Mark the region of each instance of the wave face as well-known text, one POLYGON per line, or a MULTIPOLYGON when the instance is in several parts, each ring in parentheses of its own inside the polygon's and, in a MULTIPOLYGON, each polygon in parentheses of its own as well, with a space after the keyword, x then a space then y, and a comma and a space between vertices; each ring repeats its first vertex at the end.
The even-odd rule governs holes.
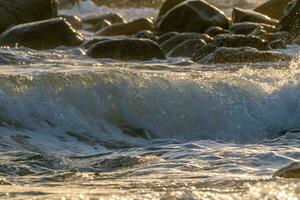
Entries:
POLYGON ((82 66, 72 70, 60 63, 60 67, 52 68, 53 63, 28 67, 25 74, 23 65, 9 66, 3 67, 3 73, 0 77, 0 119, 3 127, 29 131, 29 138, 31 134, 48 135, 58 137, 72 136, 87 143, 108 146, 145 145, 149 139, 175 139, 184 141, 204 139, 210 139, 218 141, 246 143, 256 142, 269 138, 276 137, 282 130, 299 128, 300 102, 299 62, 297 58, 286 70, 272 68, 260 69, 250 68, 246 66, 235 70, 205 70, 199 66, 191 66, 187 67, 164 63, 159 64, 149 63, 115 63, 105 62, 96 67, 92 67, 87 70, 85 65, 94 65, 85 63, 79 57, 76 65, 82 66), (147 135, 135 135, 140 137, 132 137, 122 131, 124 127, 129 127, 135 130, 142 130, 147 135))

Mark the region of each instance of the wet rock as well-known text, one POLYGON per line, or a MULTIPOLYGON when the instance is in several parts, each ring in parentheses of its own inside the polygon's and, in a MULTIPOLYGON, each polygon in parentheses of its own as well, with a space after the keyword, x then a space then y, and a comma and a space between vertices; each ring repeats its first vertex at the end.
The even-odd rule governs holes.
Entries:
POLYGON ((107 38, 95 38, 93 39, 92 39, 83 43, 82 47, 83 45, 83 47, 88 49, 89 48, 93 45, 99 42, 106 41, 110 40, 107 38))
POLYGON ((170 57, 192 57, 192 56, 198 49, 203 47, 207 44, 204 40, 200 39, 190 39, 192 40, 188 40, 176 46, 169 54, 170 57))
POLYGON ((61 15, 58 17, 64 18, 67 22, 71 24, 73 28, 78 29, 81 27, 81 19, 77 16, 65 15, 61 15))
POLYGON ((267 50, 268 48, 268 42, 256 36, 246 36, 242 35, 226 34, 221 34, 219 35, 218 35, 213 38, 213 42, 203 47, 198 49, 198 51, 196 51, 192 57, 192 60, 196 61, 200 60, 211 53, 212 53, 220 47, 228 47, 232 48, 245 47, 250 47, 255 48, 261 50, 267 50))
POLYGON ((294 40, 294 36, 287 32, 278 32, 274 33, 266 33, 261 35, 260 38, 264 39, 265 40, 270 43, 271 42, 275 40, 281 40, 288 44, 292 44, 293 40, 294 40))
POLYGON ((267 31, 268 32, 276 32, 276 27, 271 25, 261 23, 247 22, 240 22, 242 23, 237 23, 232 25, 229 29, 232 33, 238 34, 242 34, 247 35, 252 33, 255 29, 260 28, 261 28, 267 31))
POLYGON ((54 19, 46 20, 42 21, 29 23, 18 25, 8 29, 0 35, 0 46, 8 46, 15 47, 16 45, 21 46, 28 47, 34 49, 50 49, 59 46, 63 45, 68 46, 74 46, 82 44, 82 39, 81 35, 72 28, 71 25, 61 18, 56 18, 54 19))
POLYGON ((224 34, 222 35, 218 35, 214 37, 214 40, 213 45, 217 46, 218 47, 251 47, 256 48, 260 50, 266 50, 267 48, 268 43, 264 40, 256 36, 252 36, 236 35, 228 34, 224 34))
POLYGON ((106 13, 108 14, 95 15, 89 16, 82 19, 82 23, 90 24, 92 25, 96 25, 103 22, 105 20, 109 21, 111 24, 120 23, 125 23, 125 21, 122 16, 116 13, 106 13))
POLYGON ((180 34, 177 32, 169 32, 164 34, 160 36, 159 37, 157 41, 159 45, 160 44, 161 44, 171 38, 174 37, 174 36, 180 34))
POLYGON ((174 31, 179 32, 193 32, 204 33, 209 27, 214 26, 218 26, 224 28, 228 28, 229 25, 229 21, 227 17, 222 11, 215 7, 202 0, 193 0, 189 1, 186 1, 171 9, 158 21, 157 26, 157 31, 161 34, 174 31))
POLYGON ((166 52, 167 52, 171 51, 174 47, 188 40, 193 39, 201 39, 208 43, 212 41, 212 38, 209 36, 205 34, 191 33, 182 33, 177 35, 176 35, 173 37, 172 37, 160 45, 162 49, 166 52))
POLYGON ((154 42, 150 40, 146 39, 136 39, 130 38, 132 39, 121 39, 109 40, 97 43, 90 47, 87 54, 94 58, 108 58, 122 60, 150 60, 154 58, 161 59, 165 58, 164 54, 161 48, 154 42))
POLYGON ((155 35, 152 31, 148 31, 146 30, 144 31, 139 31, 135 36, 136 38, 140 38, 149 39, 155 41, 157 40, 155 35))
POLYGON ((277 20, 281 18, 283 11, 286 6, 291 0, 271 0, 267 1, 261 5, 254 9, 254 11, 261 13, 270 17, 270 18, 277 19, 277 20))
POLYGON ((198 61, 202 59, 213 52, 218 48, 215 44, 208 44, 200 48, 196 51, 194 53, 192 56, 192 60, 197 62, 198 61))
POLYGON ((270 49, 280 49, 287 48, 287 43, 285 41, 281 40, 275 40, 271 42, 270 42, 268 46, 269 46, 270 49))
POLYGON ((187 0, 166 0, 161 7, 159 11, 158 18, 159 18, 165 14, 170 10, 181 3, 187 0))
POLYGON ((211 36, 217 36, 215 35, 230 33, 228 30, 224 30, 223 28, 217 26, 213 26, 209 28, 204 32, 208 35, 211 36))
POLYGON ((240 8, 234 8, 232 12, 232 22, 234 23, 247 22, 251 22, 267 24, 276 26, 278 24, 278 20, 272 19, 269 17, 260 13, 254 11, 242 9, 240 8))
POLYGON ((300 162, 295 162, 291 164, 286 167, 283 168, 274 173, 275 178, 276 177, 289 178, 300 178, 300 162))
POLYGON ((111 26, 106 27, 97 32, 97 35, 107 36, 126 35, 133 35, 139 32, 140 31, 147 30, 152 31, 154 30, 154 26, 151 20, 147 19, 138 19, 131 22, 125 23, 120 23, 114 24, 111 26))
POLYGON ((300 35, 300 0, 292 0, 285 9, 282 17, 280 20, 279 26, 279 30, 282 31, 286 31, 294 35, 300 35))
POLYGON ((0 33, 4 31, 9 27, 20 24, 25 23, 43 20, 52 18, 57 16, 57 2, 53 0, 25 0, 27 1, 21 0, 0 0, 0 33))
POLYGON ((232 48, 222 47, 200 60, 199 63, 208 64, 212 64, 233 63, 249 63, 268 62, 287 61, 291 61, 291 57, 287 55, 278 52, 268 51, 260 51, 254 48, 246 47, 236 48, 232 48))

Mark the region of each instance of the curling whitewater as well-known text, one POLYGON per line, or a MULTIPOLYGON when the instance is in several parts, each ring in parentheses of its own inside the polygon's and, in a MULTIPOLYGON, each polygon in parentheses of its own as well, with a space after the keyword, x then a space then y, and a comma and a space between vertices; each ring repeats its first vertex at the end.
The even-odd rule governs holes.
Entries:
MULTIPOLYGON (((90 61, 86 58, 71 54, 66 58, 60 58, 62 51, 50 52, 40 55, 36 52, 27 50, 15 50, 9 49, 6 55, 10 52, 15 54, 14 62, 23 62, 22 56, 28 53, 31 64, 9 65, 3 66, 3 72, 0 78, 0 117, 3 130, 18 129, 22 130, 22 135, 31 138, 33 133, 38 139, 32 142, 48 151, 59 146, 59 138, 67 135, 85 137, 98 145, 143 146, 153 139, 172 139, 183 141, 208 139, 217 141, 243 143, 251 143, 279 137, 280 131, 299 128, 300 120, 300 104, 298 100, 300 96, 299 65, 298 57, 288 68, 282 69, 268 67, 264 69, 264 65, 252 67, 246 66, 233 66, 229 69, 210 70, 206 66, 188 65, 183 61, 176 60, 172 62, 162 61, 153 61, 146 63, 115 63, 111 61, 90 61), (145 133, 134 137, 122 132, 122 127, 130 127, 136 130, 141 130, 145 133), (48 61, 40 63, 40 59, 51 56, 48 61)), ((71 50, 76 53, 81 50, 71 50)))

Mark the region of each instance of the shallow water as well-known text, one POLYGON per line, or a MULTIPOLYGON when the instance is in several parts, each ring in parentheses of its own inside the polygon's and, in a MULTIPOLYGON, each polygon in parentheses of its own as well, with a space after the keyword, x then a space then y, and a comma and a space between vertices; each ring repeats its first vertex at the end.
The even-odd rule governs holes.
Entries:
MULTIPOLYGON (((36 51, 24 48, 0 48, 0 133, 0 199, 279 199, 300 199, 300 179, 281 179, 273 177, 275 171, 295 161, 300 161, 300 131, 281 134, 283 130, 300 128, 300 78, 299 46, 290 46, 285 52, 294 56, 293 63, 261 63, 257 64, 204 66, 183 58, 142 62, 119 62, 107 59, 103 60, 91 59, 86 56, 84 48, 67 48, 63 47, 47 51, 36 51)), ((88 14, 116 10, 126 16, 128 20, 141 16, 155 16, 156 10, 152 8, 118 8, 98 7, 87 1, 82 3, 80 8, 71 8, 60 12, 84 16, 88 14)), ((260 2, 248 1, 251 8, 260 2)), ((228 1, 218 2, 228 9, 228 1)), ((92 36, 87 33, 83 33, 86 39, 92 36)))

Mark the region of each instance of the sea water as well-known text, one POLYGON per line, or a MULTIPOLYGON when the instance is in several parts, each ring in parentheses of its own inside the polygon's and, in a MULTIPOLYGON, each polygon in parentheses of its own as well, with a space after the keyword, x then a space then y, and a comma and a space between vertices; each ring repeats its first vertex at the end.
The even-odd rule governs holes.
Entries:
MULTIPOLYGON (((280 50, 295 57, 289 65, 280 63, 201 65, 184 58, 138 62, 123 62, 106 59, 92 59, 86 56, 86 50, 81 47, 73 48, 61 47, 46 51, 37 51, 25 48, 0 48, 0 55, 0 199, 81 199, 245 199, 296 200, 300 198, 300 179, 281 179, 273 176, 274 172, 283 167, 300 159, 300 131, 294 131, 283 134, 285 130, 300 129, 300 46, 289 46, 287 50, 280 50)), ((63 14, 73 14, 83 17, 89 15, 110 12, 118 12, 128 20, 144 17, 155 17, 158 11, 154 8, 114 8, 96 5, 90 1, 82 1, 79 6, 59 11, 63 14)), ((229 13, 232 7, 237 6, 254 7, 263 1, 211 1, 229 13)), ((85 39, 93 38, 92 34, 82 31, 85 39)))

